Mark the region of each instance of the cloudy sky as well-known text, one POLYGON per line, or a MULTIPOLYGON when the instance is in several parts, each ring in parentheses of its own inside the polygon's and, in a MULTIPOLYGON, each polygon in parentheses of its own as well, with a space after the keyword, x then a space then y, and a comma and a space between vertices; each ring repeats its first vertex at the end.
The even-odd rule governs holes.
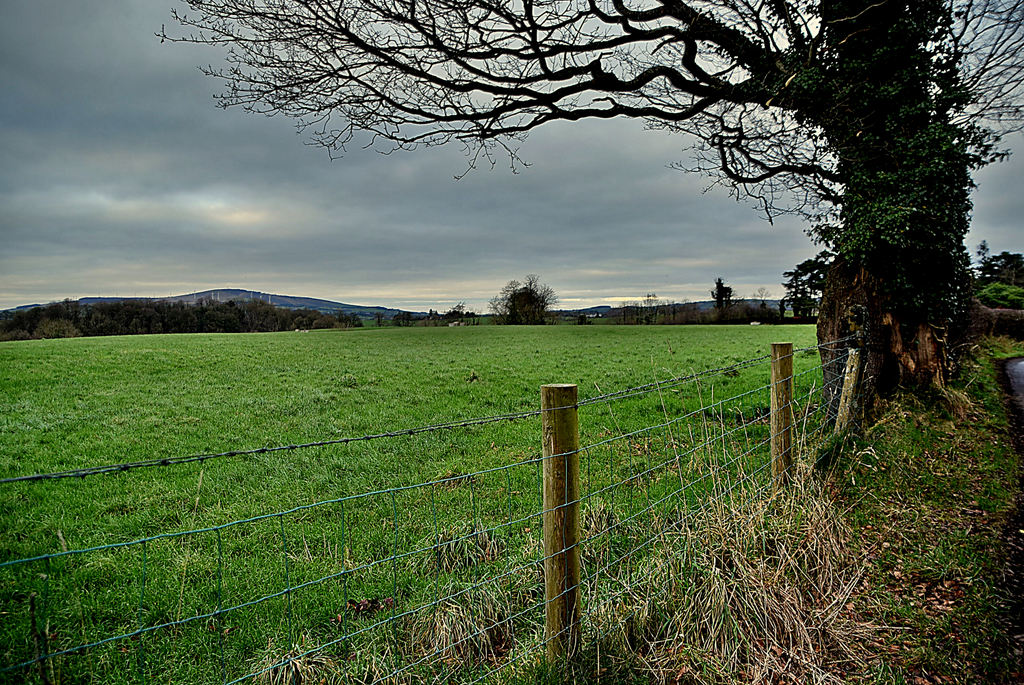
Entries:
MULTIPOLYGON (((217 49, 161 43, 155 35, 170 19, 170 4, 124 0, 0 0, 0 308, 81 296, 161 296, 217 287, 234 287, 412 309, 445 309, 461 300, 480 310, 507 280, 535 272, 558 291, 563 307, 607 304, 653 292, 666 299, 706 299, 714 278, 720 275, 743 296, 763 287, 781 295, 780 273, 817 252, 795 218, 769 225, 749 206, 738 204, 720 191, 702 192, 708 180, 667 168, 684 155, 685 139, 644 130, 634 121, 557 124, 533 133, 521 151, 532 167, 515 175, 505 167, 478 170, 457 181, 467 162, 456 147, 385 156, 358 148, 332 162, 322 149, 307 146, 290 121, 216 109, 211 98, 218 85, 197 72, 197 65, 223 62, 217 49)), ((1019 155, 980 174, 970 246, 985 238, 994 250, 1022 251, 1024 161, 1019 155)))

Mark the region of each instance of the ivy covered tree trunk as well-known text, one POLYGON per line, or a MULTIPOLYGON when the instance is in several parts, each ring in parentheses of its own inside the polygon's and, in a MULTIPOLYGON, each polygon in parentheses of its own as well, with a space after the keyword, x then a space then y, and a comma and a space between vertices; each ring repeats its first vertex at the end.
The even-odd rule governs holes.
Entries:
MULTIPOLYGON (((948 368, 949 342, 966 315, 970 295, 969 258, 963 243, 969 222, 973 134, 972 128, 954 123, 951 113, 965 101, 955 64, 945 63, 931 44, 948 11, 942 2, 887 2, 865 13, 866 2, 834 2, 830 19, 840 30, 830 32, 836 57, 831 82, 837 84, 835 107, 821 124, 837 153, 839 174, 845 179, 837 221, 818 230, 838 257, 827 279, 819 319, 818 340, 826 344, 849 334, 848 318, 857 307, 863 312, 867 354, 865 374, 869 392, 889 390, 898 384, 913 386, 942 385, 948 368)), ((828 362, 842 351, 830 351, 822 361, 828 362)), ((843 372, 836 363, 828 367, 834 374, 843 372)))

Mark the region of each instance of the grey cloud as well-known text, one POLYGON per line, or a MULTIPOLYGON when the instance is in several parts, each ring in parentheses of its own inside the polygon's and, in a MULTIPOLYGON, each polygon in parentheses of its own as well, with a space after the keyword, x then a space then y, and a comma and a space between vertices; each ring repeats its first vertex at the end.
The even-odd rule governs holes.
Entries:
MULTIPOLYGON (((707 179, 670 170, 667 165, 683 157, 684 140, 626 121, 562 123, 534 132, 521 149, 531 166, 514 175, 500 158, 495 169, 481 168, 456 181, 468 163, 456 147, 383 155, 356 147, 333 163, 323 151, 306 145, 291 121, 217 109, 211 99, 218 85, 198 73, 196 65, 222 61, 218 50, 160 43, 154 35, 171 18, 165 6, 121 0, 82 2, 50 1, 7 3, 0 39, 0 151, 6 162, 0 169, 0 307, 72 296, 103 294, 161 295, 215 286, 233 286, 391 306, 440 307, 462 300, 480 309, 505 281, 536 271, 567 301, 587 305, 656 291, 661 297, 703 299, 718 275, 746 295, 763 286, 779 294, 782 271, 817 252, 794 218, 770 226, 749 206, 736 203, 719 190, 703 194, 707 179)), ((1019 159, 981 172, 972 240, 988 239, 994 249, 1021 250, 1015 218, 1024 214, 1018 180, 1019 159)))

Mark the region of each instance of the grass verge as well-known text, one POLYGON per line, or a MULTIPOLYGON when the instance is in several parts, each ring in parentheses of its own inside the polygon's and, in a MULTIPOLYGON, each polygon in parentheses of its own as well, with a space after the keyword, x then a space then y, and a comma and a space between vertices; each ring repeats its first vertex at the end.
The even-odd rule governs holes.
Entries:
POLYGON ((1009 605, 1005 592, 1006 549, 1002 542, 1004 529, 1013 515, 1021 472, 1020 460, 1014 449, 1008 412, 1000 382, 1001 359, 1024 354, 1024 344, 993 338, 976 348, 951 386, 926 398, 899 394, 881 407, 880 418, 847 452, 836 473, 837 501, 844 503, 851 532, 851 551, 865 561, 865 572, 856 595, 845 609, 853 620, 875 626, 875 636, 860 647, 867 669, 849 669, 843 676, 849 682, 894 683, 1024 683, 1020 653, 1015 653, 1007 613, 1009 605))

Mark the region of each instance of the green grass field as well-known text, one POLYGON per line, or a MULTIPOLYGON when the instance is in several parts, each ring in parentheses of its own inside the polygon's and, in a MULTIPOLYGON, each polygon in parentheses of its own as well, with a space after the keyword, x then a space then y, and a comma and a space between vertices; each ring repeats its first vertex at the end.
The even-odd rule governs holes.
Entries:
MULTIPOLYGON (((537 587, 539 418, 532 418, 341 445, 222 458, 205 462, 84 478, 0 485, 0 563, 100 546, 114 547, 0 567, 0 668, 164 623, 175 624, 48 660, 49 677, 60 682, 230 682, 272 663, 292 646, 339 642, 327 651, 336 656, 359 650, 350 668, 365 674, 394 668, 400 654, 427 654, 439 631, 416 609, 448 595, 504 597, 508 606, 491 609, 518 629, 508 641, 526 645, 538 628, 537 587), (405 490, 388 490, 491 469, 488 473, 405 490), (192 530, 202 532, 119 546, 145 538, 192 530)), ((537 409, 543 383, 576 383, 586 398, 766 355, 770 342, 786 339, 803 348, 815 344, 812 327, 631 327, 609 326, 514 328, 484 326, 269 334, 150 336, 0 343, 0 478, 98 465, 335 439, 537 409)), ((683 453, 717 432, 738 431, 689 457, 685 475, 707 473, 700 461, 725 463, 738 449, 752 454, 733 471, 763 462, 767 390, 768 365, 762 362, 740 371, 580 409, 583 446, 671 421, 736 394, 751 393, 684 421, 584 452, 581 464, 584 491, 601 495, 586 502, 584 515, 640 522, 632 514, 668 515, 650 504, 678 490, 684 479, 683 463, 664 465, 664 455, 683 453)), ((605 536, 601 553, 612 557, 640 535, 630 523, 605 536)), ((36 666, 0 673, 0 682, 42 681, 36 666)), ((669 502, 676 511, 699 500, 704 490, 693 487, 669 502)), ((810 350, 794 358, 798 375, 819 363, 810 350)), ((796 394, 802 398, 821 373, 801 375, 796 394)), ((492 647, 486 655, 494 665, 511 647, 492 647)))

